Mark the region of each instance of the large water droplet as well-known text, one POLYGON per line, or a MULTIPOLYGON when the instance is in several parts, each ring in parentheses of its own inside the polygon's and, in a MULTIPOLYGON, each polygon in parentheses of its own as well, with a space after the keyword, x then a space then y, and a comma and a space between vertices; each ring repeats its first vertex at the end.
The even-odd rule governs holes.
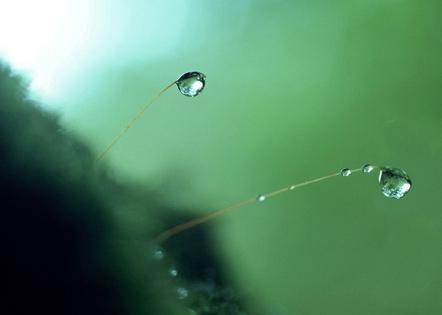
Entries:
POLYGON ((374 168, 375 167, 370 164, 366 164, 362 166, 362 171, 365 173, 370 173, 374 168))
POLYGON ((398 168, 382 167, 380 171, 379 178, 379 183, 381 187, 382 193, 386 196, 390 198, 400 199, 411 189, 412 183, 410 177, 402 170, 398 168))
POLYGON ((192 97, 196 96, 204 89, 205 85, 205 80, 206 76, 202 73, 198 72, 187 72, 182 75, 176 82, 178 88, 181 93, 186 96, 192 97))
POLYGON ((350 176, 351 174, 351 170, 347 168, 343 168, 340 172, 341 175, 345 177, 350 176))

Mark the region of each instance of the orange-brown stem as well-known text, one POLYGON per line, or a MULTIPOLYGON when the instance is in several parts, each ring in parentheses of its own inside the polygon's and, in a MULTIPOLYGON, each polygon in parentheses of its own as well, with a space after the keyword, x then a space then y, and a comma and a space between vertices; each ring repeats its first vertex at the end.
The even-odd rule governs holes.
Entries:
MULTIPOLYGON (((190 229, 206 222, 224 214, 233 210, 241 207, 247 205, 259 202, 258 198, 250 198, 229 206, 211 212, 202 216, 195 218, 191 220, 175 226, 165 231, 160 234, 155 238, 155 242, 158 244, 162 243, 174 236, 180 233, 190 229)), ((277 190, 260 195, 265 199, 268 199, 278 195, 292 190, 328 179, 341 175, 341 172, 336 172, 328 175, 281 188, 277 190)), ((352 169, 351 172, 353 173, 362 172, 362 167, 357 169, 352 169)))
POLYGON ((98 162, 103 159, 106 154, 110 151, 115 144, 121 140, 121 139, 129 130, 143 115, 150 106, 151 105, 165 92, 177 82, 175 81, 174 81, 163 89, 156 95, 147 102, 140 111, 130 122, 112 141, 101 154, 97 157, 96 162, 98 162))

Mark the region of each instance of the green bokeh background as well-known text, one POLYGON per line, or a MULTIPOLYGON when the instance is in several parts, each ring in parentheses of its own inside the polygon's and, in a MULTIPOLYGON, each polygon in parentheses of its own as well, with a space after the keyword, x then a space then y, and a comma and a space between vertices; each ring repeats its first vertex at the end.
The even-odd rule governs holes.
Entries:
POLYGON ((127 123, 148 99, 184 72, 196 70, 207 74, 207 88, 197 98, 186 98, 173 89, 163 95, 105 159, 122 181, 137 181, 155 188, 167 197, 171 203, 185 208, 206 209, 197 215, 267 191, 334 172, 343 167, 356 168, 367 162, 404 168, 413 180, 412 192, 400 201, 385 198, 379 191, 376 174, 336 178, 285 194, 261 204, 242 208, 216 220, 212 225, 225 266, 252 306, 262 308, 273 314, 442 314, 442 172, 440 165, 442 154, 442 1, 399 0, 349 1, 184 1, 150 2, 131 0, 123 3, 116 1, 98 2, 109 16, 109 24, 101 30, 100 41, 90 53, 90 60, 69 64, 60 76, 67 83, 63 95, 56 100, 65 125, 91 144, 98 154, 127 123))

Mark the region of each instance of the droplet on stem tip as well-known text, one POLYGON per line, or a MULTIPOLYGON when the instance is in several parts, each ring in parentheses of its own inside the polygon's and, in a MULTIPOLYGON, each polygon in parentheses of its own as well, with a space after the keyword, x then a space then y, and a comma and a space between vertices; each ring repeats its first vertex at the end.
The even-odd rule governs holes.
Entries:
POLYGON ((381 168, 379 175, 379 182, 382 192, 386 197, 398 199, 402 198, 406 194, 408 193, 412 186, 411 178, 401 169, 397 168, 392 168, 387 166, 381 168))
POLYGON ((198 94, 202 92, 205 86, 205 80, 206 76, 203 73, 194 71, 195 72, 189 72, 185 73, 175 82, 179 90, 182 94, 186 96, 193 97, 197 96, 198 94))

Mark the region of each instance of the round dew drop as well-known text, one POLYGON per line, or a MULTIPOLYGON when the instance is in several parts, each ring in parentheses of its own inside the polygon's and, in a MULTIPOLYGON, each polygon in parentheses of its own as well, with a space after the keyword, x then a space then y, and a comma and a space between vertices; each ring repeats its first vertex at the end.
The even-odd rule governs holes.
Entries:
POLYGON ((258 202, 262 202, 266 200, 266 196, 263 194, 259 194, 256 198, 256 199, 258 202))
POLYGON ((205 86, 205 80, 206 76, 200 72, 186 72, 175 82, 180 92, 185 96, 194 97, 201 93, 205 86))
POLYGON ((379 178, 379 182, 382 192, 386 197, 398 199, 402 198, 412 187, 412 183, 410 177, 402 170, 398 168, 382 167, 380 171, 379 178))
POLYGON ((363 173, 369 173, 375 168, 370 164, 366 164, 364 165, 363 165, 362 169, 363 173))
POLYGON ((341 175, 345 177, 350 176, 351 174, 351 170, 347 168, 343 168, 340 172, 341 175))

